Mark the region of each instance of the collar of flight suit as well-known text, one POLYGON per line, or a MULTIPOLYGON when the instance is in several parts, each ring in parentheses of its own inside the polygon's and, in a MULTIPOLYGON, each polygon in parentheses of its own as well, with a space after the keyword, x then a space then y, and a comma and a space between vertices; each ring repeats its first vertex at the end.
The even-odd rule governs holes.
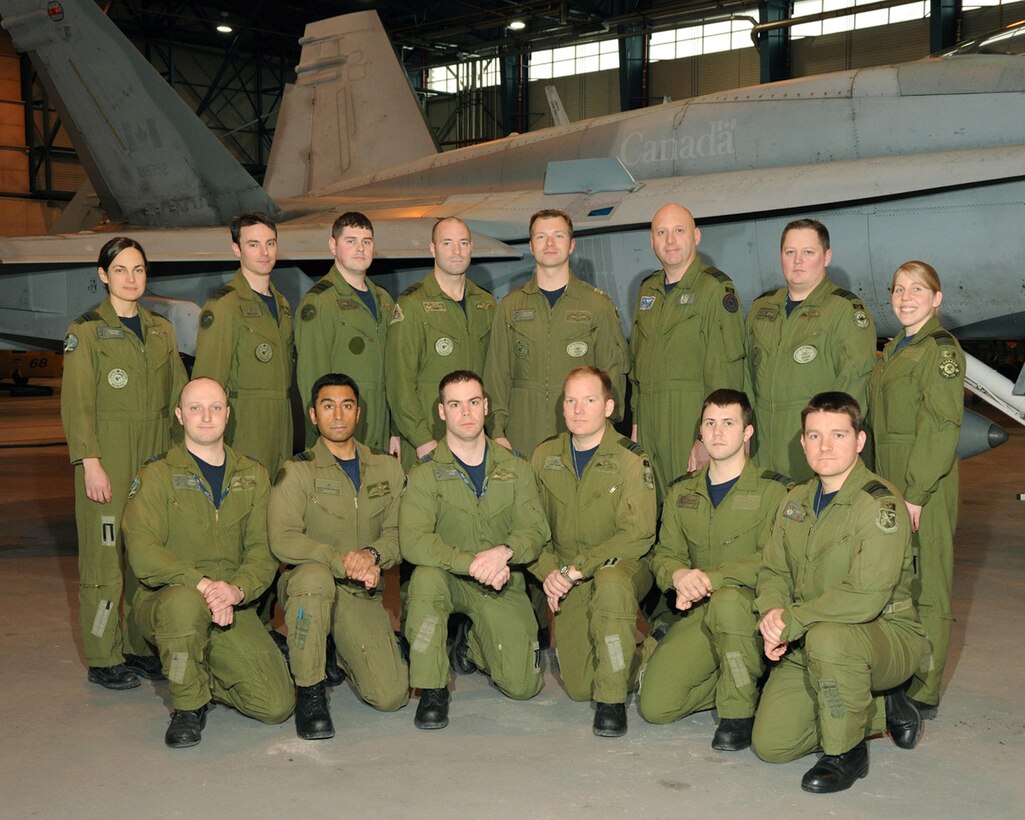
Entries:
MULTIPOLYGON (((443 290, 433 271, 424 276, 420 296, 425 297, 446 299, 455 303, 456 301, 443 290)), ((464 275, 464 298, 468 309, 470 306, 470 298, 485 293, 468 276, 464 275)))
MULTIPOLYGON (((878 477, 867 468, 859 454, 851 473, 847 477, 842 486, 833 499, 823 512, 836 505, 849 506, 853 503, 855 497, 870 479, 878 480, 878 477)), ((807 508, 807 512, 814 514, 814 498, 820 481, 816 476, 802 484, 802 500, 807 508)))
MULTIPOLYGON (((255 292, 245 276, 241 268, 239 268, 234 277, 228 285, 234 288, 238 298, 248 301, 262 303, 260 296, 255 292)), ((279 312, 279 322, 281 316, 286 315, 282 310, 283 303, 287 307, 280 292, 276 288, 271 280, 269 284, 270 293, 274 298, 278 306, 279 312)))
MULTIPOLYGON (((813 307, 822 304, 828 296, 838 289, 837 285, 829 279, 828 274, 813 290, 805 299, 798 303, 797 307, 809 306, 813 307)), ((770 300, 781 305, 785 304, 789 290, 785 284, 782 288, 778 289, 775 293, 770 295, 770 300)))
MULTIPOLYGON (((693 286, 694 280, 698 278, 698 272, 707 265, 699 253, 695 253, 695 257, 685 271, 682 277, 674 284, 674 289, 683 286, 693 286)), ((666 275, 664 267, 654 274, 655 280, 653 284, 661 294, 665 295, 666 275)))
MULTIPOLYGON (((166 463, 172 467, 190 471, 210 490, 194 456, 189 452, 184 444, 173 444, 165 456, 166 463)), ((225 457, 224 488, 230 487, 230 479, 239 469, 239 455, 229 446, 225 444, 225 457)))
MULTIPOLYGON (((96 309, 97 314, 100 316, 107 326, 115 328, 124 328, 120 317, 117 314, 108 296, 96 309)), ((140 305, 137 305, 139 315, 141 319, 141 327, 144 341, 148 335, 148 330, 154 323, 152 314, 140 305)))
MULTIPOLYGON (((582 472, 581 479, 588 469, 600 456, 607 455, 619 456, 624 448, 619 445, 620 435, 611 422, 606 419, 605 430, 597 449, 582 472)), ((572 474, 576 477, 576 468, 573 460, 572 435, 569 431, 559 434, 563 439, 560 450, 560 457, 567 469, 571 470, 572 474)))
MULTIPOLYGON (((907 344, 910 346, 916 346, 920 344, 934 332, 943 329, 938 316, 935 312, 907 344)), ((906 329, 902 328, 892 340, 894 343, 898 343, 906 337, 906 329)), ((894 354, 897 352, 894 347, 894 354)))
MULTIPOLYGON (((584 283, 570 271, 568 280, 563 295, 575 295, 575 293, 584 283)), ((537 294, 541 293, 536 272, 522 287, 523 292, 533 294, 537 294)))
MULTIPOLYGON (((365 303, 363 303, 362 298, 358 296, 355 288, 346 280, 336 264, 333 264, 330 270, 324 277, 325 280, 344 296, 351 296, 359 300, 359 305, 366 309, 365 303)), ((376 286, 367 275, 366 282, 368 289, 377 305, 379 317, 381 313, 380 299, 375 290, 376 286)), ((386 320, 391 317, 385 317, 386 320)))
MULTIPOLYGON (((313 447, 314 457, 314 463, 317 468, 325 468, 334 467, 342 469, 338 464, 334 455, 329 449, 322 436, 318 437, 313 447)), ((364 474, 371 452, 370 448, 358 441, 354 441, 356 457, 360 465, 361 478, 364 474)))
MULTIPOLYGON (((760 473, 759 467, 748 457, 734 485, 723 499, 723 503, 730 497, 735 490, 743 492, 755 492, 757 488, 757 480, 760 473)), ((693 491, 702 497, 711 505, 711 499, 708 492, 707 479, 710 467, 706 466, 692 476, 694 482, 693 491)))

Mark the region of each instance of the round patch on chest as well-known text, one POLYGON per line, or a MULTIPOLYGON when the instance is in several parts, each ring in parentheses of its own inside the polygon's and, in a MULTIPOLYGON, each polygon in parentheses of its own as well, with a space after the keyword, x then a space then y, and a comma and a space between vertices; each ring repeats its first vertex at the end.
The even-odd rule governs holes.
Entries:
POLYGON ((274 352, 272 346, 268 343, 264 342, 257 346, 254 352, 256 358, 261 362, 266 363, 270 361, 273 357, 274 352))
POLYGON ((438 355, 443 356, 448 356, 453 352, 454 344, 450 338, 446 337, 440 337, 435 344, 435 349, 438 355))
POLYGON ((514 352, 516 356, 521 359, 526 359, 529 354, 529 347, 526 341, 522 340, 518 340, 514 346, 514 352))
POLYGON ((349 341, 348 347, 351 353, 358 355, 364 352, 366 346, 365 339, 358 337, 354 337, 349 341))
POLYGON ((799 364, 806 364, 811 362, 817 357, 818 353, 817 348, 811 345, 802 345, 795 350, 793 356, 794 361, 799 364))
POLYGON ((128 384, 128 376, 125 370, 119 368, 115 368, 108 373, 107 380, 109 385, 116 389, 122 389, 128 384))
POLYGON ((581 341, 576 341, 567 345, 566 352, 570 357, 576 358, 580 358, 586 355, 589 349, 588 343, 581 341))

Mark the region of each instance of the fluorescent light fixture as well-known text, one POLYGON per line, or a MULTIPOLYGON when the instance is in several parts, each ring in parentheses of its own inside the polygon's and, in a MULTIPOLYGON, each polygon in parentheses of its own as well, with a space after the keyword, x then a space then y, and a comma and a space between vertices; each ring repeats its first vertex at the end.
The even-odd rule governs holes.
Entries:
POLYGON ((510 22, 508 26, 509 30, 518 31, 522 30, 526 28, 526 22, 519 20, 515 20, 510 22))
POLYGON ((224 34, 230 34, 233 30, 231 26, 222 23, 216 27, 217 31, 224 34))

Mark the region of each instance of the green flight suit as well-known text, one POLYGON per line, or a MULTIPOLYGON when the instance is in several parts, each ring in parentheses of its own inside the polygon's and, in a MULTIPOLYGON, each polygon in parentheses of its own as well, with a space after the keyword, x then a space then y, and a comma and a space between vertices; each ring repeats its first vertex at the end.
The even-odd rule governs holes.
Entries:
POLYGON ((760 469, 748 460, 737 480, 717 507, 713 507, 707 488, 708 467, 686 475, 671 484, 663 508, 661 528, 651 563, 659 590, 670 590, 675 600, 674 573, 681 569, 702 569, 712 582, 713 595, 690 607, 661 640, 643 669, 638 706, 643 719, 655 723, 668 723, 700 710, 716 708, 720 718, 749 718, 754 716, 758 693, 756 685, 764 672, 763 646, 754 609, 754 592, 762 549, 769 537, 775 512, 791 485, 787 477, 760 469))
POLYGON ((575 566, 585 579, 563 598, 554 619, 557 654, 566 691, 573 700, 591 700, 607 703, 624 703, 630 687, 635 683, 640 661, 635 642, 638 603, 653 583, 648 554, 655 539, 657 509, 652 469, 647 456, 633 441, 619 436, 608 422, 601 443, 577 479, 569 433, 563 433, 537 446, 531 460, 538 482, 541 500, 553 535, 529 569, 539 581, 564 566, 575 566))
POLYGON ((402 438, 402 464, 407 469, 416 462, 415 449, 433 440, 440 441, 444 436, 445 428, 437 413, 439 381, 450 372, 463 369, 483 374, 496 302, 492 295, 466 279, 464 295, 465 309, 443 292, 433 272, 401 293, 396 303, 388 331, 386 362, 387 397, 393 424, 402 438))
POLYGON ((495 437, 506 436, 516 451, 528 456, 540 442, 566 429, 562 409, 562 388, 566 373, 576 367, 592 365, 608 373, 612 383, 616 406, 614 421, 623 417, 626 374, 629 368, 629 351, 615 307, 606 294, 571 275, 565 290, 552 308, 538 285, 536 277, 504 297, 498 308, 491 334, 484 379, 489 401, 492 433, 495 437))
POLYGON ((278 311, 277 322, 239 269, 231 282, 217 291, 206 303, 201 314, 192 377, 211 377, 225 388, 231 409, 225 440, 236 450, 259 461, 272 476, 292 454, 292 422, 290 392, 293 383, 294 353, 292 316, 287 300, 271 285, 278 311))
POLYGON ((864 412, 867 383, 875 362, 876 332, 872 317, 857 296, 838 287, 827 278, 821 283, 787 317, 785 305, 787 293, 786 287, 764 294, 755 300, 747 317, 747 355, 745 373, 745 389, 753 405, 756 430, 752 455, 759 465, 800 481, 812 476, 800 445, 801 427, 800 412, 813 396, 823 391, 843 391, 855 398, 864 412))
MULTIPOLYGON (((354 437, 370 447, 387 451, 391 430, 385 387, 385 354, 388 325, 394 310, 394 302, 387 292, 367 278, 366 282, 377 308, 376 319, 361 298, 341 274, 336 265, 304 296, 298 312, 299 320, 295 325, 297 356, 296 372, 299 392, 304 407, 309 408, 312 387, 316 380, 327 373, 340 372, 352 377, 359 387, 361 414, 354 437)), ((317 430, 306 418, 306 444, 311 447, 317 438, 317 430)))
POLYGON ((150 655, 151 651, 129 616, 131 604, 138 582, 130 566, 124 566, 124 548, 121 534, 122 516, 132 480, 141 464, 170 447, 175 406, 186 377, 172 325, 165 318, 138 307, 144 342, 118 318, 109 299, 71 324, 64 342, 64 367, 61 394, 61 413, 71 461, 75 468, 75 505, 79 552, 79 617, 84 653, 88 666, 108 667, 123 663, 123 654, 150 655), (112 499, 104 505, 87 499, 82 459, 97 457, 109 478, 112 499), (119 613, 123 594, 125 615, 123 627, 119 613))
POLYGON ((831 503, 817 517, 813 509, 819 479, 802 483, 789 494, 777 512, 758 575, 756 606, 760 615, 780 607, 785 627, 781 638, 791 646, 771 671, 756 712, 752 743, 756 755, 769 762, 788 762, 819 748, 829 755, 844 754, 868 736, 885 730, 885 708, 880 693, 904 683, 918 667, 925 646, 924 633, 911 598, 912 561, 908 512, 897 490, 867 469, 860 458, 831 503))
POLYGON ((956 452, 964 410, 965 357, 956 339, 933 316, 899 352, 896 347, 905 334, 903 330, 885 346, 870 380, 867 424, 872 435, 876 471, 894 484, 908 502, 922 506, 919 531, 912 533, 915 574, 912 584, 912 596, 931 646, 907 690, 910 697, 928 704, 938 704, 941 680, 947 657, 952 619, 951 601, 954 541, 958 511, 958 463, 956 452))
POLYGON ((384 578, 374 590, 346 578, 343 555, 372 546, 381 555, 381 573, 399 563, 398 528, 399 498, 406 479, 397 459, 355 442, 360 478, 359 492, 320 437, 313 447, 285 463, 271 489, 268 513, 269 539, 273 555, 290 566, 277 585, 287 627, 291 670, 298 686, 314 686, 325 678, 324 660, 328 633, 334 637, 339 662, 363 700, 381 711, 395 711, 408 701, 408 673, 393 632, 390 617, 383 603, 384 578))
POLYGON ((405 633, 410 645, 410 684, 417 689, 447 687, 450 665, 446 653, 448 615, 459 611, 469 616, 468 657, 493 680, 496 686, 512 699, 529 699, 538 693, 543 683, 538 661, 536 623, 519 566, 534 560, 550 535, 530 465, 488 439, 483 493, 478 500, 473 484, 442 437, 430 460, 411 469, 400 506, 399 538, 403 558, 416 566, 408 586, 405 633), (502 544, 512 548, 511 577, 499 592, 468 577, 469 567, 477 553, 502 544))
POLYGON ((133 615, 146 638, 157 646, 175 710, 198 709, 213 698, 265 723, 278 723, 290 716, 295 704, 294 688, 282 655, 260 621, 253 604, 273 581, 278 564, 269 551, 267 533, 268 478, 263 466, 227 447, 221 504, 215 509, 212 493, 192 455, 182 445, 174 445, 164 457, 154 459, 141 469, 131 490, 124 521, 128 558, 141 583, 135 597, 133 615), (210 611, 196 586, 203 577, 237 586, 243 591, 243 601, 234 608, 234 623, 225 628, 212 623, 210 611))
POLYGON ((630 341, 633 364, 631 374, 633 419, 638 428, 638 442, 652 458, 659 500, 664 499, 670 482, 687 472, 687 464, 698 431, 704 397, 719 388, 744 389, 744 326, 739 301, 730 278, 696 256, 678 283, 666 294, 664 270, 643 279, 638 295, 630 341))

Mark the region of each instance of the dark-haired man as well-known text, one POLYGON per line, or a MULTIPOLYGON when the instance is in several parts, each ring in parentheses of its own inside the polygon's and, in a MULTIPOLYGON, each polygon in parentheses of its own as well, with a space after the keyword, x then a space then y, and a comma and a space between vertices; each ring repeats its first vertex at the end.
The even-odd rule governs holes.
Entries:
POLYGON ((400 543, 403 557, 415 566, 408 588, 405 634, 410 645, 410 684, 422 693, 413 723, 420 729, 438 729, 448 725, 450 667, 446 652, 447 622, 453 611, 467 615, 472 624, 466 637, 466 657, 512 699, 525 700, 535 696, 542 686, 535 621, 519 566, 534 561, 550 533, 540 503, 533 473, 528 464, 488 438, 483 431, 488 405, 480 376, 470 371, 454 371, 440 380, 438 412, 446 432, 429 462, 417 465, 410 472, 400 508, 400 543))
POLYGON ((184 442, 144 465, 130 490, 123 523, 128 559, 141 584, 135 596, 132 615, 145 638, 157 647, 174 708, 164 742, 173 749, 198 745, 212 699, 219 700, 264 723, 278 723, 290 716, 295 704, 293 687, 283 658, 261 622, 253 604, 273 580, 277 565, 267 545, 268 476, 261 465, 225 445, 224 434, 231 413, 223 387, 209 378, 197 378, 183 388, 175 416, 183 426, 184 442))
POLYGON ((763 692, 754 723, 752 745, 757 755, 768 762, 788 762, 820 748, 825 753, 803 777, 802 789, 815 793, 831 793, 849 788, 869 771, 866 737, 887 729, 896 745, 907 750, 918 744, 922 718, 902 687, 918 667, 926 642, 911 596, 912 564, 909 515, 902 498, 890 484, 868 470, 859 457, 866 440, 860 408, 852 396, 838 391, 816 394, 801 413, 801 445, 815 477, 792 490, 777 512, 758 576, 756 605, 766 658, 775 663, 763 692))
POLYGON ((296 734, 305 739, 324 739, 335 735, 326 697, 324 656, 329 634, 333 637, 339 662, 363 700, 381 711, 396 711, 408 701, 408 676, 382 600, 384 571, 399 563, 398 528, 399 497, 406 481, 397 459, 361 443, 354 437, 361 413, 359 387, 346 374, 330 373, 319 378, 311 388, 309 416, 321 435, 313 447, 285 463, 271 490, 268 525, 273 554, 290 567, 280 578, 278 594, 285 613, 291 669, 297 685, 296 734))
POLYGON ((233 253, 240 259, 240 269, 229 283, 216 291, 206 303, 200 316, 193 377, 209 377, 225 387, 232 410, 225 439, 236 451, 257 459, 272 476, 292 453, 292 419, 289 393, 293 379, 294 353, 292 316, 288 302, 270 281, 277 257, 277 232, 275 223, 265 213, 251 212, 237 217, 230 226, 233 253))
POLYGON ((744 392, 722 388, 711 393, 704 401, 700 426, 701 440, 711 459, 707 467, 684 475, 670 484, 652 564, 658 587, 675 595, 675 607, 685 613, 659 642, 644 669, 639 700, 640 715, 652 723, 669 723, 697 711, 715 707, 720 721, 711 745, 717 750, 734 751, 749 747, 758 693, 757 684, 765 669, 753 603, 758 568, 776 510, 791 485, 786 477, 760 470, 745 456, 745 445, 754 432, 751 406, 744 392))
POLYGON ((803 481, 813 475, 801 451, 798 421, 801 408, 818 392, 833 390, 848 392, 863 406, 866 399, 867 383, 875 363, 876 333, 873 319, 858 296, 833 284, 827 277, 826 267, 831 263, 830 235, 824 225, 816 220, 802 219, 788 223, 781 236, 781 264, 786 285, 756 298, 747 317, 745 392, 751 397, 757 429, 753 456, 759 465, 803 481))
MULTIPOLYGON (((388 326, 394 310, 394 302, 388 292, 371 281, 367 273, 374 257, 374 229, 369 219, 360 212, 345 212, 335 220, 327 246, 335 262, 330 271, 306 293, 300 305, 296 330, 298 389, 303 400, 310 396, 313 383, 324 373, 344 372, 360 386, 360 412, 355 438, 367 446, 393 453, 398 453, 398 436, 392 436, 385 387, 385 355, 388 326)), ((317 437, 315 425, 307 427, 307 444, 312 446, 317 437)))

